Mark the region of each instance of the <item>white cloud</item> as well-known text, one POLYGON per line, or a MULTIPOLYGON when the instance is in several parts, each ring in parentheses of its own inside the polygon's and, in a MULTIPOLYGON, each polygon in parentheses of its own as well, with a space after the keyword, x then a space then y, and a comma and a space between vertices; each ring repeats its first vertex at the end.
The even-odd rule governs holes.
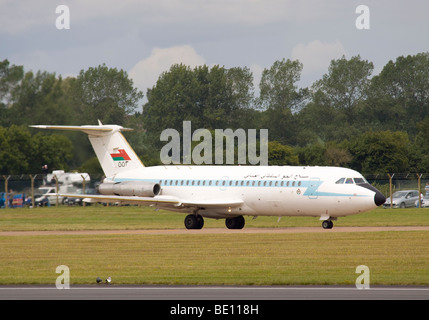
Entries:
POLYGON ((307 44, 299 44, 293 48, 292 53, 292 58, 293 60, 297 59, 303 63, 303 75, 308 75, 326 73, 330 64, 331 60, 340 58, 344 55, 346 55, 346 51, 340 41, 336 41, 331 43, 327 42, 323 42, 319 40, 315 40, 307 44))
POLYGON ((129 75, 133 80, 136 87, 146 93, 147 88, 151 88, 155 85, 158 78, 163 71, 168 71, 173 64, 180 63, 193 67, 205 64, 205 59, 199 55, 197 53, 191 46, 187 45, 177 46, 167 48, 154 48, 152 51, 150 56, 140 61, 129 71, 129 75))

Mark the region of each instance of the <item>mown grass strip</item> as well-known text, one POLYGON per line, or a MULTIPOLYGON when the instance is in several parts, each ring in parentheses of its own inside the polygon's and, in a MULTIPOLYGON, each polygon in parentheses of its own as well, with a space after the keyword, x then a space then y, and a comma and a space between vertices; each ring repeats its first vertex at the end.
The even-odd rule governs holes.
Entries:
MULTIPOLYGON (((169 212, 146 207, 129 206, 125 207, 113 207, 91 206, 86 208, 76 207, 58 207, 27 209, 16 209, 0 210, 0 231, 51 230, 102 230, 125 229, 169 229, 184 228, 183 221, 186 213, 169 212)), ((419 209, 415 208, 407 209, 385 209, 379 208, 369 212, 341 218, 334 222, 334 226, 429 226, 429 208, 419 209)), ((279 223, 276 217, 261 217, 254 220, 250 217, 246 217, 246 227, 285 227, 320 226, 320 221, 314 217, 282 217, 279 223)), ((223 219, 216 220, 206 218, 204 228, 217 227, 225 227, 223 219)))
POLYGON ((0 284, 54 284, 57 277, 55 270, 58 265, 66 265, 70 268, 71 284, 94 284, 97 277, 106 278, 110 276, 115 284, 181 284, 268 285, 316 284, 354 284, 358 275, 355 271, 357 266, 362 264, 369 267, 371 284, 402 285, 429 285, 429 238, 424 231, 401 232, 348 233, 258 234, 152 235, 81 235, 0 237, 0 284))

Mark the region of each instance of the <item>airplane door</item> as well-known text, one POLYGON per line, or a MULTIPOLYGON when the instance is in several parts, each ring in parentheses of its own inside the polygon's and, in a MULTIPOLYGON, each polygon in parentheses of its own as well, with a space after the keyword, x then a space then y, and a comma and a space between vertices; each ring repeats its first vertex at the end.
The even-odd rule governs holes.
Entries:
POLYGON ((313 178, 310 178, 307 190, 306 189, 306 194, 307 194, 309 199, 317 199, 318 197, 318 193, 317 191, 320 184, 320 178, 315 177, 311 177, 313 178))

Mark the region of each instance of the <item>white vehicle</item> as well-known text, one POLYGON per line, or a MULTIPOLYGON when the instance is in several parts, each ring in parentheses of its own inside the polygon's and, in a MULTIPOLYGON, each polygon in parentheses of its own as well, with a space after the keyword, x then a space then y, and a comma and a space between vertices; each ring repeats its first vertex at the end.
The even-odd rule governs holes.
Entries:
POLYGON ((297 166, 165 166, 145 167, 120 132, 129 129, 116 125, 102 125, 100 121, 98 125, 72 126, 38 125, 33 127, 44 129, 77 130, 88 134, 89 139, 99 160, 106 177, 98 189, 100 195, 61 194, 62 196, 88 198, 95 202, 119 202, 123 204, 140 204, 154 206, 159 208, 188 214, 184 221, 186 229, 202 229, 205 218, 225 219, 226 226, 230 229, 242 229, 246 221, 243 216, 314 216, 322 220, 322 227, 328 229, 333 227, 333 221, 340 217, 356 214, 376 208, 386 201, 382 193, 368 183, 360 173, 350 169, 337 167, 297 166))
POLYGON ((90 177, 88 173, 83 173, 71 172, 73 173, 68 172, 64 172, 64 170, 54 170, 51 174, 47 174, 47 181, 52 183, 55 184, 55 176, 57 179, 59 184, 67 185, 78 184, 82 184, 83 180, 87 183, 91 182, 90 181, 90 177))
POLYGON ((44 198, 48 199, 50 205, 56 205, 57 200, 57 196, 58 196, 58 203, 62 205, 64 198, 63 193, 71 193, 76 192, 77 189, 78 188, 72 185, 62 185, 60 186, 59 187, 59 192, 57 195, 55 186, 42 186, 38 188, 40 194, 41 193, 42 195, 34 200, 38 201, 36 202, 41 202, 44 198))
MULTIPOLYGON (((421 206, 422 208, 429 207, 429 195, 426 195, 421 197, 421 206)), ((416 200, 415 203, 415 207, 419 208, 420 207, 418 203, 419 201, 420 200, 416 200)))

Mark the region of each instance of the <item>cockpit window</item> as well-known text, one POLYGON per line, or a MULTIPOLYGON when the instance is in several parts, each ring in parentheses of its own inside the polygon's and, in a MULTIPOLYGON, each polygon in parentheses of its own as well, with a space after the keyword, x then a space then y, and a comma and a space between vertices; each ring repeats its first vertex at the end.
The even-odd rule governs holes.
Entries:
POLYGON ((348 184, 353 184, 354 183, 352 178, 347 178, 345 183, 348 184))
POLYGON ((343 184, 345 180, 345 178, 341 178, 334 183, 338 184, 343 184))
POLYGON ((367 183, 365 179, 363 178, 354 178, 354 182, 357 184, 362 184, 367 183))

